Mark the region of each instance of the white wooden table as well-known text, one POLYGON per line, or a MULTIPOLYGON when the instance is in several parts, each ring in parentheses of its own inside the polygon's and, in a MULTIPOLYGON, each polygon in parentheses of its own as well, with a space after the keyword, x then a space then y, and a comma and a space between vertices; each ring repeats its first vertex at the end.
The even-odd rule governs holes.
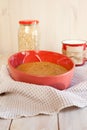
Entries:
MULTIPOLYGON (((69 108, 68 108, 62 111, 58 114, 50 115, 40 115, 32 117, 22 118, 11 120, 0 119, 0 130, 87 130, 87 107, 82 109, 77 108, 73 107, 69 108)), ((7 63, 7 58, 2 56, 0 56, 0 66, 7 63)))

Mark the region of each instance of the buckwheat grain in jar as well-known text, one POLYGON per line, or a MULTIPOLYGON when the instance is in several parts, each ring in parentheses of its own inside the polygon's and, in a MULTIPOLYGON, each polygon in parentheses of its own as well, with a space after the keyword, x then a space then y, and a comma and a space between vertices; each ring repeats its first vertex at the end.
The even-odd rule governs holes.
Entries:
POLYGON ((33 50, 38 50, 39 48, 39 37, 40 39, 39 33, 40 35, 39 30, 39 21, 37 20, 22 20, 24 21, 19 21, 19 25, 18 38, 18 51, 33 50))

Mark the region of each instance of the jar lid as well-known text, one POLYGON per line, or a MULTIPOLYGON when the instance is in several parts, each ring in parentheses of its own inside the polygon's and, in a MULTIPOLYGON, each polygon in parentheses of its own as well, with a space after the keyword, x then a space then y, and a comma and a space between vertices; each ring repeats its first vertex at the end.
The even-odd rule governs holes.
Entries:
POLYGON ((23 20, 18 22, 20 23, 18 24, 38 24, 40 22, 37 20, 23 20))

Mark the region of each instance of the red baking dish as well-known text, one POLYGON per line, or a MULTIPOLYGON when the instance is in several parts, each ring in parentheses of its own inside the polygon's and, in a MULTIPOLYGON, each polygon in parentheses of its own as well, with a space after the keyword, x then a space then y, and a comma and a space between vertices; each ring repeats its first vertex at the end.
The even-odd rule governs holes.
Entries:
POLYGON ((54 88, 62 90, 67 88, 70 87, 70 84, 74 74, 74 70, 75 66, 72 60, 66 56, 62 54, 55 52, 43 50, 36 51, 34 50, 30 50, 28 51, 24 51, 16 53, 10 56, 8 60, 8 69, 11 76, 14 80, 28 83, 36 84, 44 86, 46 85, 54 87, 54 88), (20 71, 15 68, 21 64, 31 62, 35 62, 37 61, 39 62, 44 61, 51 62, 57 64, 58 64, 64 67, 69 71, 63 74, 52 76, 37 76, 31 75, 21 71, 20 71))

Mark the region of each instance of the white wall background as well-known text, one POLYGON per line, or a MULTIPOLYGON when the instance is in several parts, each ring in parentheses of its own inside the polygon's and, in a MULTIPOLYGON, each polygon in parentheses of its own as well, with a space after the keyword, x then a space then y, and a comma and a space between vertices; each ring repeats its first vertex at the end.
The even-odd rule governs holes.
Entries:
POLYGON ((61 41, 67 39, 80 39, 87 40, 87 0, 0 0, 0 52, 1 54, 11 52, 16 52, 17 50, 18 41, 17 37, 19 24, 18 23, 19 20, 28 19, 37 19, 40 21, 41 39, 40 46, 41 44, 40 49, 44 49, 49 50, 60 52, 61 50, 61 41))

